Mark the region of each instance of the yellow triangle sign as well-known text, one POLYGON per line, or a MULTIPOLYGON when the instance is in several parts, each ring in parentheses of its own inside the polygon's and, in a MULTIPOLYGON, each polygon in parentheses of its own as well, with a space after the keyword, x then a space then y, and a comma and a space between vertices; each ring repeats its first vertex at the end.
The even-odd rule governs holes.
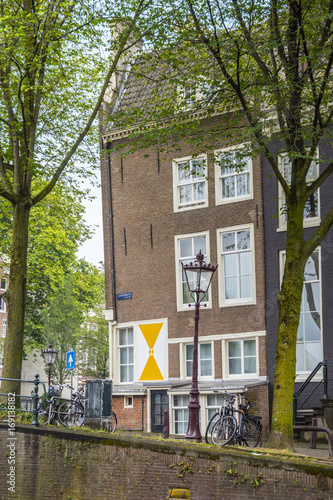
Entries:
POLYGON ((157 323, 153 324, 149 324, 139 325, 139 327, 150 349, 153 349, 156 342, 158 336, 163 325, 163 323, 157 323))
POLYGON ((164 380, 160 370, 153 355, 150 355, 143 371, 139 380, 141 381, 164 380))

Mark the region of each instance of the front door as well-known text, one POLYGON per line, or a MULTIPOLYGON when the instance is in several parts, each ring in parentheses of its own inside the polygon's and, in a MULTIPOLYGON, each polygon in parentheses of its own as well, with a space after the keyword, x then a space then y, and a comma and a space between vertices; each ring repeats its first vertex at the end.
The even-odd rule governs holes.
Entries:
POLYGON ((155 390, 151 392, 151 428, 152 432, 157 433, 163 433, 163 426, 164 410, 168 410, 168 396, 166 390, 155 390))

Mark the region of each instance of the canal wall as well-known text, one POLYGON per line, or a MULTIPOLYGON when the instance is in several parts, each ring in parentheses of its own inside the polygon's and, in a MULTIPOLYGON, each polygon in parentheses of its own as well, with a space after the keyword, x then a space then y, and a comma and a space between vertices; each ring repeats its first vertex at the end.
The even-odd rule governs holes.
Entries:
POLYGON ((135 435, 107 434, 84 431, 71 432, 65 429, 49 428, 35 428, 18 424, 11 435, 6 424, 0 424, 0 500, 41 500, 48 499, 71 500, 127 499, 136 500, 164 500, 168 498, 187 498, 191 500, 247 499, 266 500, 280 500, 286 498, 297 500, 317 499, 328 500, 333 498, 333 460, 321 460, 280 452, 271 452, 264 449, 250 450, 238 447, 226 447, 218 448, 211 445, 197 444, 135 435))

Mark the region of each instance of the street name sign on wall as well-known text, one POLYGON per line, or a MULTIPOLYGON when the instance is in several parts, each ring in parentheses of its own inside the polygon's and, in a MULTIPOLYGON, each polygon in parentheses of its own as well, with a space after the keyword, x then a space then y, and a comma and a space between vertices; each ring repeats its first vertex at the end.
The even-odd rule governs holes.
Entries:
POLYGON ((121 300, 132 299, 132 292, 127 292, 129 293, 125 293, 117 294, 117 300, 121 300))
POLYGON ((66 353, 66 369, 69 370, 74 369, 75 367, 75 350, 71 350, 66 353))

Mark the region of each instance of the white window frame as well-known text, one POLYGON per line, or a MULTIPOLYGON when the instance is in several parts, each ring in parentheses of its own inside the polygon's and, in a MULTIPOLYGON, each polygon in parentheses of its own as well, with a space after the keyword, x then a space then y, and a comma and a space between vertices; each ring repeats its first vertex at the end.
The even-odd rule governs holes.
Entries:
POLYGON ((87 370, 89 358, 89 355, 87 350, 84 350, 82 353, 82 364, 85 370, 86 368, 87 370))
POLYGON ((259 337, 262 336, 262 332, 248 332, 244 333, 241 333, 225 335, 226 338, 222 338, 222 372, 223 380, 248 379, 246 380, 259 378, 259 367, 260 363, 259 354, 259 337), (242 374, 229 374, 229 358, 228 343, 232 341, 242 341, 242 356, 243 358, 243 342, 246 340, 255 340, 256 344, 256 372, 252 373, 244 374, 244 363, 242 359, 242 374))
POLYGON ((174 212, 180 212, 208 207, 208 190, 207 167, 207 155, 203 154, 195 157, 190 156, 179 158, 173 160, 173 192, 174 208, 174 212), (205 172, 204 177, 198 177, 196 183, 195 177, 187 182, 181 183, 178 182, 178 164, 183 163, 199 160, 202 159, 205 161, 205 172), (205 199, 201 201, 196 202, 196 201, 181 205, 179 201, 179 192, 180 186, 185 185, 193 185, 198 182, 204 182, 205 194, 205 199))
POLYGON ((256 283, 255 260, 255 249, 254 228, 254 224, 246 224, 244 225, 234 226, 226 228, 217 229, 217 242, 218 260, 219 268, 218 266, 219 289, 219 307, 228 307, 244 305, 252 305, 256 304, 256 283), (244 230, 250 230, 251 246, 252 279, 252 297, 248 298, 225 299, 224 270, 224 261, 222 251, 222 233, 243 231, 244 230))
POLYGON ((184 428, 184 433, 176 433, 176 418, 175 420, 176 411, 179 410, 184 412, 183 416, 187 410, 188 412, 188 403, 186 403, 182 406, 175 406, 174 402, 174 398, 175 396, 189 398, 188 392, 187 394, 172 394, 171 400, 172 404, 172 426, 173 432, 174 434, 182 436, 182 435, 186 435, 188 424, 188 419, 187 422, 187 426, 186 423, 186 419, 180 420, 177 421, 185 423, 184 428))
POLYGON ((209 85, 207 81, 208 80, 201 76, 201 81, 197 81, 192 83, 188 83, 184 85, 177 85, 177 100, 178 108, 176 112, 184 112, 188 111, 195 110, 198 101, 202 100, 203 96, 205 92, 205 88, 209 85), (194 90, 190 92, 192 93, 191 98, 186 99, 186 89, 193 89, 194 86, 194 90))
MULTIPOLYGON (((182 269, 180 257, 180 240, 188 238, 205 237, 206 239, 206 256, 204 260, 208 263, 210 262, 210 254, 209 235, 209 231, 203 231, 205 232, 187 234, 183 235, 175 235, 175 255, 176 277, 176 283, 177 305, 177 311, 189 311, 189 304, 183 304, 182 276, 182 269)), ((206 308, 210 309, 212 307, 211 298, 211 289, 208 292, 208 300, 203 301, 202 304, 206 304, 206 308)))
POLYGON ((6 280, 3 276, 1 279, 0 285, 0 289, 3 291, 7 290, 6 289, 6 280), (4 288, 2 285, 4 281, 4 288))
POLYGON ((231 340, 227 341, 228 357, 228 372, 229 378, 248 377, 257 376, 258 371, 257 354, 257 344, 256 339, 241 339, 237 340, 231 340), (236 358, 231 358, 229 351, 229 347, 232 342, 239 342, 241 347, 241 355, 236 358), (241 372, 236 374, 231 374, 230 372, 229 363, 230 359, 240 359, 241 363, 241 372), (255 358, 255 362, 256 368, 254 372, 245 373, 245 358, 248 357, 255 358), (255 356, 245 356, 245 350, 244 346, 245 342, 255 342, 255 356))
MULTIPOLYGON (((214 379, 214 341, 209 341, 201 340, 198 344, 198 380, 210 380, 214 379), (200 364, 201 362, 201 344, 211 344, 211 375, 205 376, 201 376, 200 364)), ((182 365, 180 368, 181 375, 181 379, 191 379, 191 376, 187 376, 187 368, 186 347, 189 345, 193 345, 193 342, 187 342, 185 343, 180 343, 180 350, 183 352, 180 352, 180 360, 182 360, 182 365)))
MULTIPOLYGON (((321 247, 318 247, 313 251, 318 253, 319 271, 319 280, 320 288, 319 286, 320 300, 320 320, 321 342, 321 356, 323 360, 323 325, 322 302, 323 304, 322 295, 322 272, 321 247)), ((281 286, 282 282, 284 271, 284 264, 285 260, 286 250, 279 251, 279 259, 280 281, 281 286)), ((295 382, 301 382, 305 381, 307 377, 311 372, 312 370, 308 371, 296 372, 296 377, 295 382)), ((314 381, 322 379, 322 370, 320 370, 313 379, 314 381)), ((302 314, 302 311, 299 313, 302 314)), ((303 282, 304 285, 304 279, 303 282)))
POLYGON ((132 409, 133 407, 133 396, 124 396, 124 408, 128 409, 132 409))
POLYGON ((1 305, 0 308, 0 313, 4 314, 5 312, 6 314, 6 301, 4 300, 2 296, 0 296, 1 305))
POLYGON ((207 424, 212 416, 213 415, 209 416, 209 412, 211 409, 213 414, 219 411, 220 407, 224 405, 226 401, 222 393, 218 393, 216 394, 207 394, 205 400, 205 417, 207 424), (215 403, 214 405, 210 405, 208 404, 208 400, 209 396, 211 396, 215 399, 215 403), (217 403, 219 398, 221 400, 221 404, 217 403))
MULTIPOLYGON (((118 378, 119 384, 131 384, 136 380, 135 373, 135 330, 134 325, 128 325, 124 326, 120 326, 117 329, 117 357, 118 363, 117 361, 118 371, 118 378), (127 353, 129 347, 133 347, 133 363, 127 363, 127 367, 133 364, 133 380, 121 381, 121 366, 126 366, 121 364, 121 349, 127 349, 127 353), (132 329, 133 333, 133 344, 128 344, 120 345, 120 330, 127 330, 127 335, 128 335, 128 329, 132 329)), ((127 372, 128 374, 128 367, 127 372)))
MULTIPOLYGON (((285 215, 285 211, 282 209, 286 206, 286 202, 285 193, 279 181, 278 184, 278 226, 277 231, 286 231, 287 227, 287 221, 285 215)), ((314 227, 319 225, 321 221, 320 205, 320 187, 317 191, 318 201, 318 215, 315 217, 307 218, 303 218, 303 227, 314 227)), ((286 154, 280 154, 278 157, 278 166, 281 173, 283 174, 283 159, 289 156, 286 154)), ((317 173, 319 177, 319 163, 317 163, 317 173)), ((316 155, 319 159, 319 154, 318 149, 316 155)))
MULTIPOLYGON (((244 143, 241 144, 220 149, 214 151, 215 163, 215 199, 216 205, 221 205, 243 201, 253 199, 253 161, 251 157, 249 157, 248 165, 249 167, 249 178, 248 183, 249 189, 249 193, 245 195, 231 197, 229 198, 222 198, 222 181, 223 177, 221 173, 220 158, 220 153, 226 153, 243 149, 249 144, 244 143)), ((232 175, 235 177, 242 175, 242 172, 236 172, 232 175)))
POLYGON ((7 329, 7 319, 3 319, 2 322, 2 338, 5 338, 6 337, 7 329))

